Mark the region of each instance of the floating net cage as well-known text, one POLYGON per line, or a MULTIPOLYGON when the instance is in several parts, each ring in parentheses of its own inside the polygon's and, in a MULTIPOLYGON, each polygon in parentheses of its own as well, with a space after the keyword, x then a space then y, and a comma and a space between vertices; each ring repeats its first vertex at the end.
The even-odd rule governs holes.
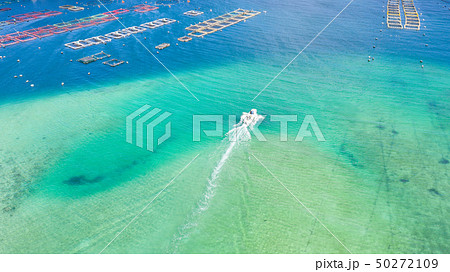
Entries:
POLYGON ((119 60, 114 58, 115 59, 113 59, 103 62, 103 64, 113 67, 115 67, 124 63, 124 61, 123 60, 119 60))
POLYGON ((168 43, 162 43, 162 44, 155 46, 155 48, 161 50, 166 48, 170 46, 170 44, 168 43))
POLYGON ((183 13, 183 14, 188 16, 192 16, 193 17, 198 16, 204 13, 204 12, 192 10, 188 11, 183 13))
POLYGON ((420 30, 420 19, 414 4, 413 0, 388 0, 387 9, 386 23, 388 28, 399 29, 403 29, 420 30), (400 12, 400 5, 402 5, 405 22, 402 26, 402 16, 400 12))
POLYGON ((158 9, 160 8, 158 7, 157 7, 149 5, 143 4, 139 4, 141 5, 137 5, 133 7, 135 12, 144 13, 158 9))
MULTIPOLYGON (((125 9, 119 9, 107 13, 103 13, 78 19, 31 29, 20 32, 16 32, 1 36, 2 38, 0 43, 0 47, 4 47, 23 42, 34 40, 36 38, 43 38, 62 33, 105 23, 111 21, 117 20, 117 18, 110 14, 122 14, 129 11, 125 9)), ((18 22, 41 18, 49 17, 58 15, 63 13, 56 11, 51 11, 45 10, 38 12, 32 12, 11 16, 15 18, 8 21, 0 21, 0 27, 18 22)), ((80 49, 92 45, 112 41, 109 38, 102 36, 104 38, 100 41, 93 39, 88 39, 88 41, 74 42, 65 44, 65 46, 74 49, 80 49)))
POLYGON ((192 40, 192 38, 188 36, 184 36, 179 38, 178 37, 178 41, 184 42, 188 42, 188 41, 192 40))
POLYGON ((78 59, 77 61, 82 63, 84 64, 88 64, 94 62, 98 60, 100 60, 111 57, 112 56, 108 54, 103 51, 100 52, 89 56, 88 56, 78 59))
POLYGON ((236 10, 217 17, 199 23, 194 25, 189 26, 184 29, 192 32, 187 35, 197 37, 202 37, 206 35, 211 34, 222 29, 230 26, 257 15, 261 13, 257 11, 238 9, 236 10))

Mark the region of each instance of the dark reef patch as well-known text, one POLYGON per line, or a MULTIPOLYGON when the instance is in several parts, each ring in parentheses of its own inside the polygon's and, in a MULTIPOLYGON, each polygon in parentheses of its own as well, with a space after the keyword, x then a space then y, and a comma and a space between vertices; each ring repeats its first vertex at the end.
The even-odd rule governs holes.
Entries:
POLYGON ((435 195, 440 196, 441 196, 441 193, 435 189, 433 188, 427 190, 429 191, 429 192, 435 195))
POLYGON ((439 163, 442 164, 448 164, 449 162, 450 161, 445 158, 443 156, 440 161, 439 159, 439 163))
POLYGON ((81 185, 97 183, 103 180, 105 178, 102 176, 98 176, 94 178, 90 179, 88 178, 84 175, 79 175, 81 176, 74 176, 69 179, 64 181, 64 183, 71 185, 81 185))
POLYGON ((363 165, 359 163, 358 159, 352 153, 346 149, 345 144, 342 144, 340 147, 340 153, 346 157, 354 167, 362 168, 363 166, 363 165))
POLYGON ((379 124, 375 127, 381 130, 384 130, 385 128, 385 126, 381 124, 379 124))
POLYGON ((405 183, 409 182, 409 179, 400 179, 400 182, 405 183))

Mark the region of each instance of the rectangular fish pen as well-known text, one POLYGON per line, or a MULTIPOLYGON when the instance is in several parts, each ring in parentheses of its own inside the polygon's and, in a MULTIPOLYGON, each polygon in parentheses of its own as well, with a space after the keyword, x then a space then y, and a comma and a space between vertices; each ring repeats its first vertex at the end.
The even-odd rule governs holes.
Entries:
POLYGON ((124 61, 116 59, 113 59, 103 62, 104 65, 109 65, 107 66, 115 67, 124 63, 124 61))
POLYGON ((187 35, 197 37, 202 37, 213 33, 235 24, 260 14, 260 12, 256 11, 247 10, 241 9, 236 10, 217 17, 199 23, 194 25, 189 26, 184 29, 192 32, 187 35))

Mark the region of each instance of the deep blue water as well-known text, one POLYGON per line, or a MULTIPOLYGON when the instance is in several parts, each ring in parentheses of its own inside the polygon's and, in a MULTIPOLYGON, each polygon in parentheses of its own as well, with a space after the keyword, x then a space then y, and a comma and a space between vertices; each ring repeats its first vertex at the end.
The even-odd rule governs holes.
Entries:
MULTIPOLYGON (((164 17, 176 19, 181 22, 135 35, 174 73, 230 63, 253 63, 273 66, 275 70, 284 67, 349 1, 318 1, 301 3, 299 8, 296 0, 277 3, 270 1, 195 1, 183 2, 169 7, 161 5, 158 10, 142 14, 131 12, 121 16, 121 21, 128 27, 164 17), (221 15, 239 7, 267 12, 202 39, 196 38, 187 43, 177 42, 177 38, 187 34, 185 27, 192 23, 221 15), (203 15, 193 18, 181 15, 185 11, 197 8, 206 11, 203 15), (157 55, 154 46, 164 41, 173 45, 157 55)), ((13 99, 24 99, 36 95, 84 90, 108 84, 160 75, 168 75, 167 71, 132 37, 113 41, 105 45, 97 45, 75 51, 64 47, 64 43, 104 34, 122 28, 119 22, 108 23, 11 46, 0 50, 6 59, 0 60, 2 72, 0 98, 3 102, 13 99), (83 66, 74 60, 103 50, 114 57, 130 62, 113 69, 98 62, 83 66), (28 80, 36 86, 32 89, 24 80, 28 80), (13 77, 20 74, 25 75, 21 80, 13 77), (66 85, 61 87, 61 81, 66 85)), ((336 55, 355 55, 365 59, 369 55, 381 55, 403 60, 408 64, 422 60, 446 65, 450 46, 448 42, 450 11, 442 6, 442 1, 417 1, 416 6, 428 28, 422 28, 417 36, 416 31, 386 31, 383 19, 385 2, 381 1, 365 1, 355 0, 322 34, 304 53, 304 57, 314 58, 315 54, 329 54, 331 63, 336 55)), ((91 6, 80 12, 66 12, 62 15, 4 27, 0 31, 1 35, 9 33, 80 18, 107 11, 103 7, 91 6)), ((33 3, 29 2, 23 7, 14 3, 11 11, 0 13, 0 20, 6 20, 10 15, 46 9, 59 10, 60 1, 37 1, 33 3)), ((142 2, 127 0, 124 4, 116 2, 105 6, 109 9, 126 8, 142 2)), ((71 5, 76 1, 64 1, 71 5)), ((315 65, 312 61, 304 65, 315 65)))

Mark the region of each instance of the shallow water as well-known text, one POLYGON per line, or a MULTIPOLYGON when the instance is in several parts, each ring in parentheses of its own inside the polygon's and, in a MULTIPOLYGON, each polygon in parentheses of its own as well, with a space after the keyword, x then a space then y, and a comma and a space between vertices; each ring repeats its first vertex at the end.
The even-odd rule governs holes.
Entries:
MULTIPOLYGON (((193 0, 145 14, 131 13, 122 17, 127 27, 163 17, 178 19, 180 23, 136 35, 150 48, 164 41, 173 45, 156 55, 201 101, 195 100, 133 37, 76 51, 64 48, 63 43, 105 33, 121 27, 117 22, 38 40, 2 49, 0 103, 0 253, 97 253, 196 156, 200 154, 174 181, 103 253, 346 253, 345 248, 284 189, 279 180, 353 253, 449 253, 449 168, 450 70, 446 60, 450 51, 448 41, 450 13, 437 1, 415 1, 426 29, 415 31, 385 29, 383 4, 378 1, 354 1, 259 97, 251 101, 267 84, 348 2, 324 0, 317 2, 289 1, 277 4, 267 1, 239 1, 208 3, 193 0), (192 114, 217 114, 238 115, 252 108, 267 116, 259 127, 268 141, 260 142, 255 139, 235 147, 222 167, 212 189, 208 181, 227 148, 220 137, 203 137, 201 142, 192 142, 192 114), (152 153, 125 142, 125 117, 145 104, 171 112, 172 136, 152 153), (201 39, 175 45, 177 37, 184 35, 186 25, 231 11, 239 7, 267 12, 201 39), (294 142, 300 123, 290 124, 287 142, 279 142, 279 123, 269 121, 273 114, 298 114, 300 121, 307 114, 313 114, 326 139, 325 143, 308 137, 302 142, 294 142), (98 62, 87 65, 70 61, 102 50, 129 63, 112 68, 98 62), (183 17, 182 12, 198 7, 206 13, 196 18, 183 17), (209 198, 205 210, 192 217, 205 195, 209 198), (376 59, 368 63, 368 56, 376 59)), ((15 26, 19 30, 104 12, 104 8, 94 7, 79 13, 72 13, 15 26)), ((58 10, 57 4, 39 2, 0 16, 45 9, 58 10)), ((106 5, 111 9, 132 6, 127 2, 106 5)), ((5 27, 0 33, 9 33, 5 27)))

